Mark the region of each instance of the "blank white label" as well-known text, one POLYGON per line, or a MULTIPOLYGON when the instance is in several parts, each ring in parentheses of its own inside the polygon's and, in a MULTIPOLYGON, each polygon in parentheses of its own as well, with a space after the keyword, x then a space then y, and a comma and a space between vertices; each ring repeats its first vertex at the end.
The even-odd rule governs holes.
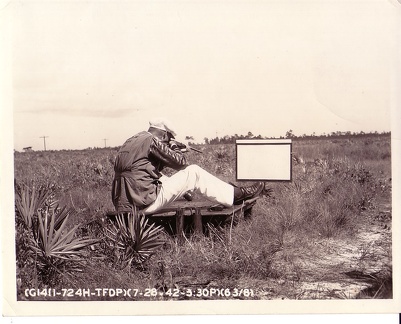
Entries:
POLYGON ((237 180, 260 180, 283 181, 291 181, 291 140, 286 139, 284 140, 236 140, 237 162, 237 180))

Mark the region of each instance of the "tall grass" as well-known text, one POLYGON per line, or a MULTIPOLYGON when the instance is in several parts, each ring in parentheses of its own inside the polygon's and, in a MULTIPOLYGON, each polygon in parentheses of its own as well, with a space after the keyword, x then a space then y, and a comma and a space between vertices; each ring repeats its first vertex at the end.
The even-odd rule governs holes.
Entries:
MULTIPOLYGON (((73 279, 76 286, 95 287, 118 286, 122 288, 134 285, 139 288, 155 287, 162 290, 177 286, 185 287, 215 285, 222 287, 234 287, 253 280, 261 280, 287 278, 290 271, 293 277, 300 281, 306 274, 302 272, 302 259, 309 251, 310 242, 318 239, 352 238, 359 223, 364 222, 364 212, 376 207, 378 196, 389 199, 391 191, 390 152, 389 141, 375 138, 369 139, 358 140, 305 142, 297 141, 293 142, 293 151, 300 159, 293 164, 293 181, 289 183, 267 183, 273 194, 259 199, 252 212, 252 217, 240 220, 235 227, 221 227, 209 225, 206 236, 188 236, 181 245, 174 237, 163 234, 163 244, 152 251, 152 256, 140 263, 130 265, 125 268, 118 267, 115 253, 108 248, 109 241, 105 235, 108 229, 115 233, 114 238, 118 243, 118 233, 122 233, 122 229, 105 220, 105 212, 113 208, 110 197, 110 187, 113 174, 113 164, 116 150, 112 149, 65 152, 38 152, 16 153, 15 158, 16 179, 27 181, 34 179, 44 184, 53 184, 58 199, 79 212, 70 217, 73 224, 87 223, 79 228, 77 234, 81 233, 102 241, 93 249, 88 251, 87 263, 73 279)), ((203 154, 188 152, 189 163, 195 163, 226 181, 235 182, 235 146, 209 145, 202 148, 203 154)), ((33 284, 27 273, 30 265, 23 262, 21 256, 19 266, 19 275, 23 280, 22 288, 33 284)), ((20 241, 18 254, 22 256, 27 250, 19 226, 16 231, 20 241)), ((128 228, 126 238, 132 233, 128 228)))

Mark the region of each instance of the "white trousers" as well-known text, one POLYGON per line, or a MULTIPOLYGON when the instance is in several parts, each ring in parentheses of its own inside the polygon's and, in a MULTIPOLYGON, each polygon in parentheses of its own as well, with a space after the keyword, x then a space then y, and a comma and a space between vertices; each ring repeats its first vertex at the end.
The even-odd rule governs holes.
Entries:
POLYGON ((234 195, 234 187, 219 179, 206 171, 197 165, 191 165, 171 176, 172 177, 163 176, 159 179, 162 183, 161 189, 155 201, 142 211, 146 214, 154 213, 184 195, 188 191, 194 191, 200 193, 210 200, 228 207, 233 205, 234 195))

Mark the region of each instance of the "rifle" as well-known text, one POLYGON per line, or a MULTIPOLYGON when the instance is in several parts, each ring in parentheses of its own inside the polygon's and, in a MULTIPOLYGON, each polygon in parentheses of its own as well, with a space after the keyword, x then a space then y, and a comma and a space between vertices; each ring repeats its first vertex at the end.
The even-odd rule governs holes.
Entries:
POLYGON ((203 153, 203 152, 197 149, 185 144, 174 140, 175 141, 170 141, 170 148, 174 150, 177 149, 181 150, 182 152, 186 152, 190 149, 194 151, 199 153, 203 153))

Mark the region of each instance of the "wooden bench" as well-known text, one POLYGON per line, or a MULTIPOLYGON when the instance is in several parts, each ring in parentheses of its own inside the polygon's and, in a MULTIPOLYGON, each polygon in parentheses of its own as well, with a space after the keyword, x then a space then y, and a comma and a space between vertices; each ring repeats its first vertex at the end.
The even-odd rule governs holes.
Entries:
MULTIPOLYGON (((150 221, 159 224, 173 223, 173 232, 180 240, 183 239, 185 231, 184 224, 189 222, 192 226, 194 234, 203 234, 204 226, 207 222, 218 219, 221 223, 232 222, 236 219, 249 215, 258 198, 256 197, 246 201, 242 204, 226 208, 221 205, 216 205, 207 200, 196 200, 190 201, 182 200, 178 200, 153 214, 148 215, 150 221)), ((111 218, 116 216, 117 212, 107 212, 107 216, 111 218)))

